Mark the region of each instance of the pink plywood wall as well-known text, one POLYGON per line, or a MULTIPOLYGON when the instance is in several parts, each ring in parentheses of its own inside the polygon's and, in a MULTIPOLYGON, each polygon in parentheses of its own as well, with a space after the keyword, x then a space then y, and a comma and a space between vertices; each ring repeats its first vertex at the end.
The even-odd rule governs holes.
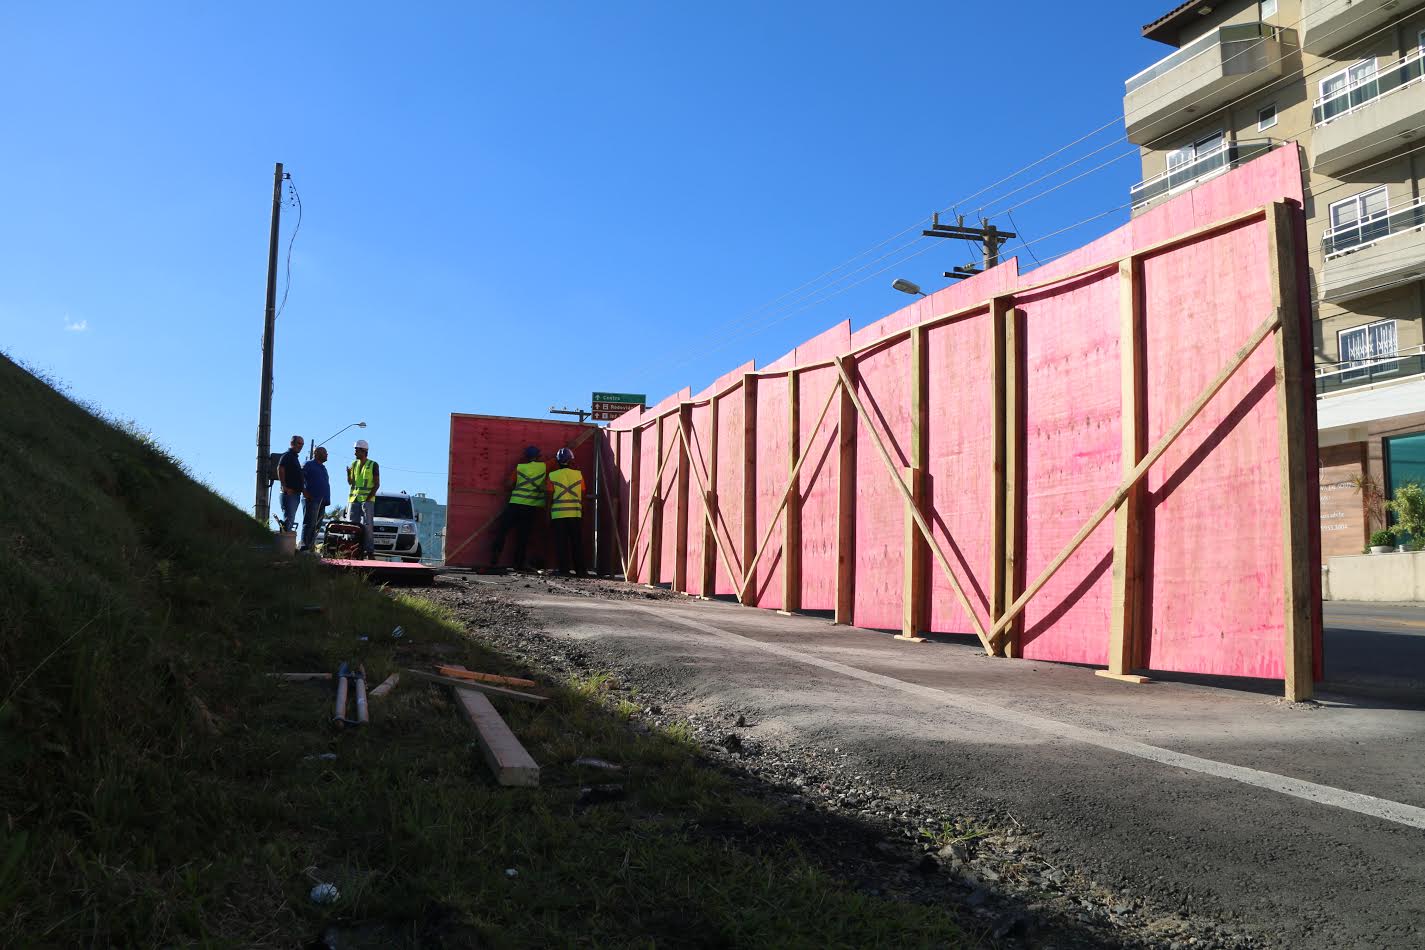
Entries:
MULTIPOLYGON (((882 439, 900 475, 911 462, 913 370, 906 328, 923 323, 929 427, 924 433, 925 515, 981 626, 989 627, 993 583, 994 335, 989 299, 1000 295, 1019 311, 1021 440, 1015 444, 1025 474, 1019 524, 1020 587, 1036 578, 1116 489, 1123 476, 1119 258, 1278 200, 1302 205, 1299 154, 1284 147, 1180 196, 1049 265, 1021 276, 1014 260, 897 311, 855 333, 843 322, 759 371, 739 366, 690 402, 694 466, 716 479, 716 525, 733 572, 717 557, 714 589, 702 591, 703 511, 696 479, 688 479, 687 591, 735 595, 751 551, 775 524, 750 586, 751 602, 768 609, 784 606, 785 516, 776 517, 791 465, 789 370, 798 373, 799 447, 812 449, 794 488, 801 512, 799 603, 804 610, 830 610, 837 604, 838 399, 816 432, 816 417, 838 377, 831 356, 852 355, 857 394, 870 414, 855 429, 854 623, 899 630, 903 619, 906 508, 871 437, 882 439), (752 455, 745 457, 746 422, 753 422, 752 455), (716 403, 716 452, 712 451, 713 399, 716 403), (742 497, 745 478, 755 497, 742 497)), ((1142 653, 1151 669, 1266 677, 1283 676, 1283 512, 1272 346, 1263 345, 1146 477, 1142 653)), ((1272 309, 1267 224, 1259 215, 1140 257, 1147 441, 1161 437, 1272 309)), ((1114 520, 1110 515, 1028 604, 1023 614, 1021 647, 1027 658, 1094 664, 1106 663, 1113 594, 1114 520)), ((621 476, 641 465, 640 507, 652 492, 655 432, 676 438, 680 394, 654 409, 616 421, 621 476), (642 426, 643 449, 635 461, 629 442, 633 426, 642 426)), ((926 579, 930 630, 965 634, 975 627, 932 557, 926 579)), ((666 474, 660 580, 671 581, 676 553, 676 462, 666 474)))

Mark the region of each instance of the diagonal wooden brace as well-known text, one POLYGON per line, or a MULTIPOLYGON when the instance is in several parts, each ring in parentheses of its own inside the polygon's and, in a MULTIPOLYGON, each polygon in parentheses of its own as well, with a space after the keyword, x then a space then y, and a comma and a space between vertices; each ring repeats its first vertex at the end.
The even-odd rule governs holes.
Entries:
POLYGON ((730 578, 736 579, 740 573, 733 569, 729 557, 724 548, 721 535, 718 531, 709 502, 711 495, 698 465, 692 461, 696 455, 685 433, 679 432, 687 448, 690 461, 690 468, 697 482, 704 499, 703 510, 704 516, 710 528, 716 549, 730 578))

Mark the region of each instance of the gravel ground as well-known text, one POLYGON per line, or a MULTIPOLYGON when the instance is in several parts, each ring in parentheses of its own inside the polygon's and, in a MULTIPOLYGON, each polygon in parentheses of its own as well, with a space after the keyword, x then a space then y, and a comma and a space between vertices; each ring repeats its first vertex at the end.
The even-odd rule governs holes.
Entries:
MULTIPOLYGON (((868 892, 923 902, 948 902, 956 907, 968 930, 990 945, 1034 947, 1238 948, 1282 945, 1223 923, 1183 913, 1192 895, 1151 896, 1121 887, 1107 888, 1055 859, 1056 846, 1005 810, 973 810, 932 791, 913 792, 876 780, 893 772, 852 749, 751 736, 758 721, 757 709, 719 709, 691 703, 690 683, 668 667, 629 663, 626 657, 546 631, 535 611, 514 601, 523 595, 630 600, 682 599, 680 595, 610 581, 553 579, 536 576, 492 579, 445 574, 425 595, 452 608, 472 633, 545 678, 568 679, 596 672, 613 674, 609 695, 636 703, 643 712, 632 721, 638 730, 686 725, 708 763, 733 775, 744 789, 781 806, 788 817, 780 827, 755 829, 758 846, 783 838, 814 854, 838 876, 868 892)), ((749 829, 704 827, 699 831, 735 840, 749 829)))

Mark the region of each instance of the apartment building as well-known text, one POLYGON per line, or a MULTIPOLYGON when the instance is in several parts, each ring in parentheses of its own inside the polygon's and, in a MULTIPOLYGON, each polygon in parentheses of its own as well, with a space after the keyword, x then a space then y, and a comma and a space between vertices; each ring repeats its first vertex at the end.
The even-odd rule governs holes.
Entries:
POLYGON ((1425 484, 1425 195, 1425 0, 1189 0, 1142 27, 1143 36, 1176 49, 1127 81, 1124 108, 1128 140, 1141 148, 1142 180, 1130 189, 1134 215, 1287 142, 1299 144, 1305 188, 1320 447, 1323 556, 1360 553, 1370 531, 1381 528, 1380 495, 1409 480, 1425 484))

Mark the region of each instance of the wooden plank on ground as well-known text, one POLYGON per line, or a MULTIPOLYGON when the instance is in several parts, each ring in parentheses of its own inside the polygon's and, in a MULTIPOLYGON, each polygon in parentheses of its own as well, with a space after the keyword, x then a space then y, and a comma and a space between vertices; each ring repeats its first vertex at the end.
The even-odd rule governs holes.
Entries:
POLYGON ((407 668, 405 672, 418 679, 442 685, 450 686, 529 703, 540 704, 548 701, 546 697, 521 692, 485 683, 453 678, 407 668))
POLYGON ((454 692, 457 703, 465 717, 475 729, 482 753, 498 784, 513 787, 537 787, 539 783, 539 767, 485 696, 477 692, 457 688, 454 692))
POLYGON ((1309 467, 1317 463, 1305 457, 1308 444, 1305 401, 1310 397, 1303 388, 1303 338, 1298 293, 1298 276, 1293 211, 1287 203, 1280 201, 1271 204, 1268 219, 1268 247, 1273 302, 1279 317, 1275 346, 1276 382, 1281 489, 1283 494, 1284 670, 1284 697, 1295 702, 1311 698, 1314 691, 1312 600, 1313 595, 1310 514, 1308 493, 1309 467))
POLYGON ((376 687, 368 693, 368 698, 379 698, 383 697, 392 691, 399 682, 399 673, 392 673, 376 687))
POLYGON ((540 685, 536 682, 526 679, 472 671, 460 665, 439 665, 438 672, 443 675, 466 680, 484 682, 507 686, 536 688, 540 685))

